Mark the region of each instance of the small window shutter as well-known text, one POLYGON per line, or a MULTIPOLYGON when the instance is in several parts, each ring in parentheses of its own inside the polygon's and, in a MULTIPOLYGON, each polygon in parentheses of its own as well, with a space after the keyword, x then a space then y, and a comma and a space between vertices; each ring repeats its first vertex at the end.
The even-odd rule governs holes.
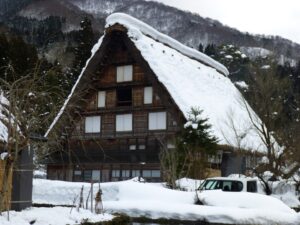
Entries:
POLYGON ((99 91, 98 94, 98 108, 105 107, 105 103, 106 93, 105 91, 99 91))
POLYGON ((124 80, 122 81, 132 81, 133 73, 133 69, 132 65, 126 65, 128 66, 124 66, 124 80))
POLYGON ((149 113, 149 130, 155 130, 156 128, 156 113, 149 113))
POLYGON ((151 104, 152 102, 153 97, 152 97, 153 95, 153 91, 152 87, 145 87, 144 90, 144 104, 151 104))
POLYGON ((157 129, 166 129, 166 112, 160 112, 158 113, 157 114, 157 129))
POLYGON ((92 133, 93 131, 93 118, 91 117, 86 117, 85 120, 85 132, 88 133, 92 133))
POLYGON ((132 114, 128 114, 124 115, 124 131, 131 131, 132 129, 132 114))
POLYGON ((96 133, 100 133, 101 119, 101 117, 100 116, 97 116, 93 117, 93 132, 96 133))
POLYGON ((117 69, 117 82, 123 82, 124 80, 124 67, 122 66, 118 66, 117 69))
POLYGON ((123 115, 117 115, 116 118, 116 131, 123 131, 123 115))

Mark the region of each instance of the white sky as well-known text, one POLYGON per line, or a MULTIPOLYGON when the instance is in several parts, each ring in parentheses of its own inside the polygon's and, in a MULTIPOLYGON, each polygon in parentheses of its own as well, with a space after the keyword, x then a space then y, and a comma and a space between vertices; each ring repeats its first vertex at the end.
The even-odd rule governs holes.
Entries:
POLYGON ((241 31, 247 31, 250 33, 272 35, 278 35, 291 40, 300 44, 300 0, 153 0, 185 10, 198 13, 203 17, 209 17, 218 20, 222 23, 231 27, 237 28, 241 31))

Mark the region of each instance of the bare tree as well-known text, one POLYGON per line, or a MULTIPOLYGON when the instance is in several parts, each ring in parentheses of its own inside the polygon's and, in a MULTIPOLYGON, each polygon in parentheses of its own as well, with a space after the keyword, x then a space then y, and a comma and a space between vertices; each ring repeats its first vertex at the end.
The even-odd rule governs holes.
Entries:
MULTIPOLYGON (((270 171, 273 176, 272 179, 276 179, 280 177, 284 178, 288 178, 292 177, 294 173, 298 171, 300 167, 299 146, 299 133, 300 129, 299 116, 299 99, 292 90, 292 84, 288 77, 281 77, 277 75, 276 68, 271 61, 269 64, 261 67, 254 68, 253 76, 250 82, 249 88, 246 93, 246 98, 251 106, 261 119, 256 116, 244 98, 241 98, 241 106, 245 108, 254 130, 260 138, 266 150, 265 154, 254 169, 254 171, 264 184, 267 193, 271 194, 271 189, 268 184, 268 179, 271 177, 265 178, 263 175, 265 171, 270 171)), ((259 149, 252 149, 255 151, 259 149)))
POLYGON ((8 136, 5 142, 5 152, 7 156, 5 159, 5 165, 2 172, 3 176, 1 181, 2 183, 0 195, 0 212, 7 209, 5 198, 8 191, 11 180, 10 174, 14 171, 20 152, 28 149, 30 145, 33 146, 36 134, 43 133, 54 113, 56 111, 54 103, 58 99, 63 92, 58 87, 45 84, 45 75, 41 77, 40 65, 37 65, 31 73, 16 80, 9 82, 3 79, 0 79, 2 95, 8 100, 3 104, 2 102, 2 113, 4 116, 0 118, 1 122, 6 125, 8 132, 8 136))

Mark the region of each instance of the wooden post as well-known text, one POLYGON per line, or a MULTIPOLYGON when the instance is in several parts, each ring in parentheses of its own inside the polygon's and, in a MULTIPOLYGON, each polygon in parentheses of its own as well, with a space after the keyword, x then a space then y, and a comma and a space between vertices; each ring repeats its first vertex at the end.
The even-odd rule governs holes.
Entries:
POLYGON ((91 181, 91 212, 93 212, 93 181, 91 181))

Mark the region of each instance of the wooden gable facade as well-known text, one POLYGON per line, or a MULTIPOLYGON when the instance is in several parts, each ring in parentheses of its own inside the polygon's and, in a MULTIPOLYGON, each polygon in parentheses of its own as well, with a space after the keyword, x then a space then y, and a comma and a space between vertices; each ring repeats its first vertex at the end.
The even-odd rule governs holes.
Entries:
POLYGON ((132 177, 142 176, 149 181, 160 181, 162 175, 160 169, 159 154, 162 146, 172 148, 172 142, 175 136, 180 130, 185 120, 181 112, 166 89, 159 81, 139 51, 128 37, 126 28, 117 24, 106 30, 106 34, 99 49, 92 58, 83 75, 68 105, 68 114, 66 111, 58 122, 57 129, 64 138, 63 145, 65 150, 53 155, 47 165, 48 179, 55 179, 75 181, 99 181, 104 182, 128 179, 132 177))

